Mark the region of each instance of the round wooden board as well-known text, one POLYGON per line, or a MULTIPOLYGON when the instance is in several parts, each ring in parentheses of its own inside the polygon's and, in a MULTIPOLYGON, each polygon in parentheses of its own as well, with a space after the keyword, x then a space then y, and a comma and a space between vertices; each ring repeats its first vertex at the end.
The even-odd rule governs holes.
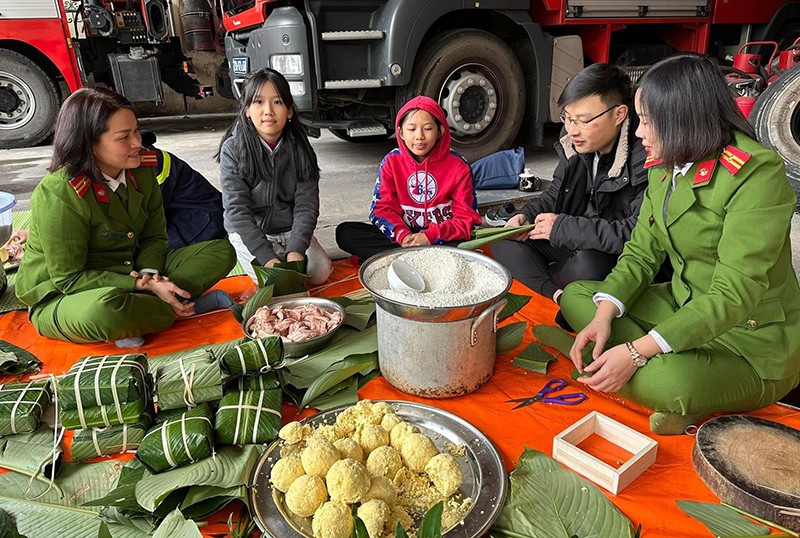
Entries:
POLYGON ((701 479, 722 501, 757 516, 796 531, 800 531, 800 430, 760 418, 742 415, 728 415, 712 419, 704 423, 698 430, 692 457, 694 466, 701 479))

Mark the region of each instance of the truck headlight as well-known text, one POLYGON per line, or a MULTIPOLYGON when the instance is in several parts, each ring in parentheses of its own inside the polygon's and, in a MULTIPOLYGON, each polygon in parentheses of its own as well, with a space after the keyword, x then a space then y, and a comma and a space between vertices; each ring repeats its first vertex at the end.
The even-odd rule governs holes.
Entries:
POLYGON ((303 74, 303 65, 302 56, 299 54, 280 54, 271 56, 270 61, 270 67, 285 75, 299 75, 303 74))

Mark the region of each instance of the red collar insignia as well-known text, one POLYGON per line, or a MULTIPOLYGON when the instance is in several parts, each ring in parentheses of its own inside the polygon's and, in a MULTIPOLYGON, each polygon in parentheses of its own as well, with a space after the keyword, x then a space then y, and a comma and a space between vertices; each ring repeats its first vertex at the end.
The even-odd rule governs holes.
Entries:
POLYGON ((708 184, 712 177, 717 160, 713 158, 712 160, 706 161, 699 164, 692 182, 692 187, 702 186, 708 184))
POLYGON ((95 199, 99 202, 105 203, 109 203, 108 186, 94 183, 92 185, 94 191, 95 199))
POLYGON ((132 186, 138 190, 138 185, 136 181, 134 176, 130 170, 126 170, 126 175, 127 179, 131 184, 132 186))

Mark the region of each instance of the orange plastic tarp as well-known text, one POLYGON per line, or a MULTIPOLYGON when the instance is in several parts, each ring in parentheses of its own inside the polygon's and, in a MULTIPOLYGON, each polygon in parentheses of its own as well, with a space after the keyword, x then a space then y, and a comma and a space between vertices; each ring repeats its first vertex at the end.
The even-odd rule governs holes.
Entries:
MULTIPOLYGON (((444 409, 466 419, 486 434, 498 449, 509 472, 526 446, 552 455, 553 437, 592 411, 598 411, 658 441, 657 461, 619 495, 607 494, 609 498, 635 525, 642 524, 644 538, 711 536, 702 525, 682 513, 675 503, 678 498, 717 503, 717 498, 699 479, 690 461, 694 440, 691 436, 656 436, 649 431, 647 410, 616 397, 594 392, 571 380, 571 364, 563 355, 549 364, 547 377, 512 365, 513 353, 498 357, 494 375, 486 385, 472 394, 447 400, 432 400, 413 397, 394 389, 380 376, 359 390, 360 398, 416 401, 444 409), (534 394, 550 378, 567 378, 573 390, 583 390, 588 396, 586 402, 576 406, 536 404, 513 412, 506 400, 534 394)), ((28 320, 26 312, 18 311, 0 315, 0 337, 30 351, 45 363, 43 373, 62 374, 80 357, 95 354, 115 353, 119 351, 113 344, 77 345, 39 337, 28 320)), ((151 356, 237 338, 242 335, 240 326, 228 312, 220 312, 181 321, 163 333, 149 336, 142 350, 151 356)), ((515 281, 510 291, 533 297, 523 309, 503 323, 526 321, 530 327, 539 324, 551 324, 556 312, 555 305, 515 281)), ((316 295, 338 296, 360 288, 355 268, 346 262, 336 262, 330 284, 311 291, 316 295)), ((751 414, 800 429, 800 412, 782 406, 775 405, 751 414)), ((247 276, 224 279, 217 287, 226 290, 235 298, 251 293, 255 289, 247 276)), ((207 536, 225 532, 227 513, 218 513, 202 531, 207 536)), ((284 405, 284 423, 297 418, 296 407, 284 405)), ((534 339, 529 329, 519 350, 534 339)), ((312 414, 306 410, 300 417, 312 414)), ((605 456, 614 459, 614 453, 605 456)))

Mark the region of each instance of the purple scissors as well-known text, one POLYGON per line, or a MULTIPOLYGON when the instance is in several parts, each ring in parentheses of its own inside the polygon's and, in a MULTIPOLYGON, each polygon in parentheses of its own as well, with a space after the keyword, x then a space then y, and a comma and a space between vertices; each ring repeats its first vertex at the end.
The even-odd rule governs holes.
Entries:
POLYGON ((547 396, 550 394, 564 389, 568 384, 566 380, 562 379, 554 379, 547 382, 541 390, 535 395, 530 397, 506 400, 509 402, 517 402, 518 404, 511 410, 526 407, 540 401, 551 404, 568 405, 578 405, 586 400, 586 395, 580 392, 576 393, 564 394, 557 396, 547 396))

